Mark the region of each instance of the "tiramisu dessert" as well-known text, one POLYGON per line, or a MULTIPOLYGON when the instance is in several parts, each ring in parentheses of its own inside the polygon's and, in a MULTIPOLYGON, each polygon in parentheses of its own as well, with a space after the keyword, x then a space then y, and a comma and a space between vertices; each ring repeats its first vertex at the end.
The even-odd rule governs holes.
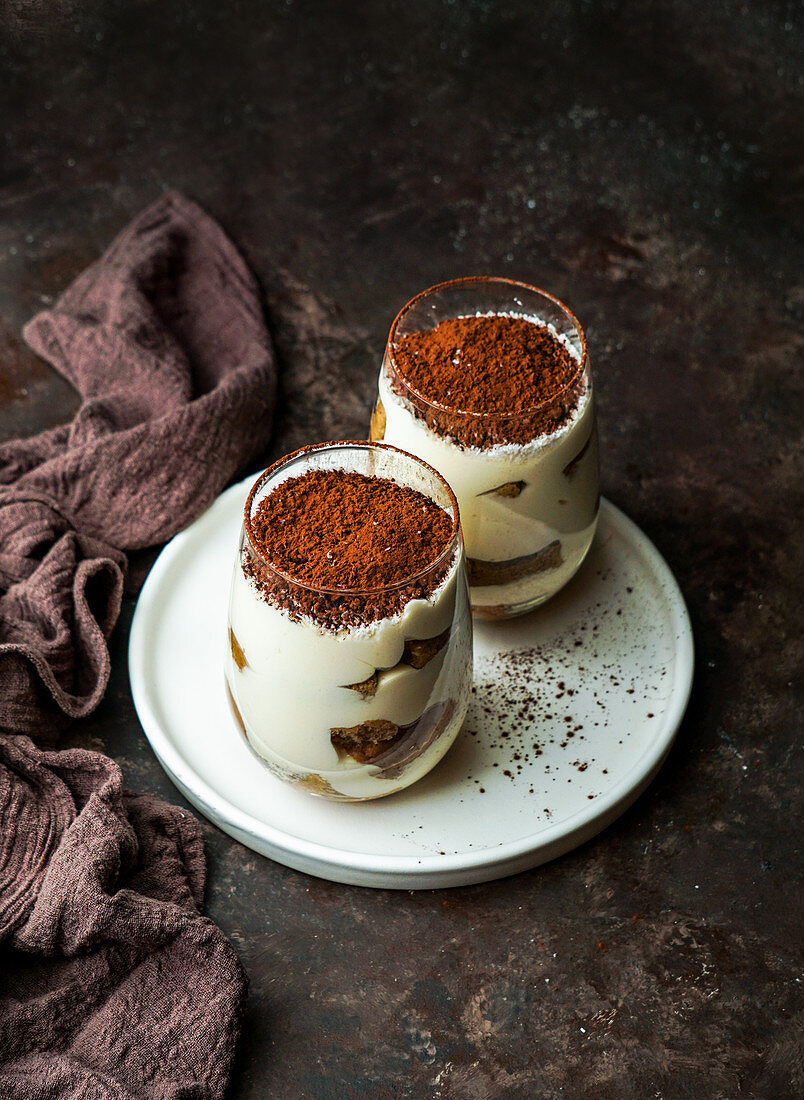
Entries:
POLYGON ((587 553, 595 531, 599 501, 599 460, 591 375, 584 334, 574 316, 556 299, 527 285, 505 279, 471 278, 441 284, 412 299, 393 322, 380 374, 378 399, 371 420, 370 439, 389 442, 422 458, 440 472, 456 492, 465 541, 472 610, 483 618, 502 618, 526 612, 556 593, 576 572, 587 553))
POLYGON ((248 499, 231 591, 226 676, 233 713, 250 745, 276 775, 321 796, 343 800, 375 799, 406 787, 431 770, 452 744, 466 714, 471 686, 472 639, 464 554, 456 500, 450 488, 434 470, 396 448, 366 443, 328 443, 305 449, 278 462, 258 479, 248 499))

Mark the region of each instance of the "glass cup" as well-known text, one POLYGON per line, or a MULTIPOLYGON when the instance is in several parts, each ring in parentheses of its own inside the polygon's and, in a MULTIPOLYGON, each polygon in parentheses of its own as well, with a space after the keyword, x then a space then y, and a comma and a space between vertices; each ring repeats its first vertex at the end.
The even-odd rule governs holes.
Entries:
POLYGON ((550 598, 575 575, 590 548, 599 510, 599 455, 591 371, 585 336, 576 318, 559 300, 534 287, 505 278, 477 277, 444 282, 425 291, 405 305, 392 324, 379 377, 377 401, 371 419, 369 439, 390 443, 420 457, 441 473, 457 495, 466 547, 472 611, 481 618, 498 619, 525 613, 550 598), (577 371, 560 389, 523 411, 499 414, 449 408, 411 386, 399 372, 394 353, 401 339, 409 333, 431 329, 446 319, 493 314, 521 317, 548 326, 577 362, 577 371))
POLYGON ((278 461, 256 480, 246 504, 231 589, 225 674, 229 698, 238 724, 253 752, 280 778, 325 798, 348 801, 374 799, 403 789, 430 771, 451 746, 462 724, 469 703, 472 671, 472 634, 463 543, 456 497, 440 475, 420 460, 393 447, 366 442, 344 442, 311 446, 278 461), (251 522, 260 501, 283 481, 312 470, 343 470, 387 479, 420 492, 448 512, 453 525, 447 546, 426 569, 379 589, 314 588, 281 571, 256 549, 251 522))

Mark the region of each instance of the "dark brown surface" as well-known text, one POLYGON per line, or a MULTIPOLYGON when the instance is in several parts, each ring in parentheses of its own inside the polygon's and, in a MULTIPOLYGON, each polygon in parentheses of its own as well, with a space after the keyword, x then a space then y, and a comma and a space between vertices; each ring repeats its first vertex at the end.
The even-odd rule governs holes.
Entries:
MULTIPOLYGON (((386 331, 399 306, 428 284, 462 274, 497 272, 547 287, 570 305, 586 326, 600 401, 604 491, 653 537, 679 578, 692 614, 699 662, 693 698, 676 747, 650 791, 604 835, 552 865, 504 882, 437 893, 374 892, 317 881, 267 862, 205 825, 211 864, 210 911, 238 948, 253 981, 232 1100, 265 1098, 791 1097, 803 1091, 794 1017, 800 1001, 795 678, 801 663, 796 614, 801 599, 796 450, 795 321, 804 301, 794 229, 800 40, 793 3, 655 2, 350 4, 245 2, 228 5, 61 1, 4 8, 0 84, 5 145, 0 193, 0 434, 25 434, 73 415, 76 395, 19 342, 21 325, 97 255, 120 227, 163 188, 177 186, 202 202, 236 238, 262 281, 285 374, 283 409, 266 460, 319 439, 355 437, 365 432, 386 331)), ((69 735, 73 744, 99 746, 121 762, 128 785, 181 801, 150 753, 131 705, 125 658, 130 605, 113 638, 114 677, 104 704, 69 735)))

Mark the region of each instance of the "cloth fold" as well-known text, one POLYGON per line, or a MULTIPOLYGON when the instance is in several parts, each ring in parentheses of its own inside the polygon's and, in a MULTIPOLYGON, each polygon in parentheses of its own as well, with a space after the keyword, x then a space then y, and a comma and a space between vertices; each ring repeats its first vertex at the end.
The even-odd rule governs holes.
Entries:
POLYGON ((221 228, 189 200, 172 192, 136 218, 51 309, 37 316, 23 331, 28 344, 74 384, 83 401, 73 423, 0 446, 0 1094, 4 1097, 204 1098, 221 1096, 228 1080, 245 989, 243 972, 233 950, 218 929, 201 915, 205 862, 199 826, 192 816, 149 796, 125 793, 118 765, 99 753, 53 749, 64 726, 98 706, 110 672, 107 642, 119 614, 128 552, 162 543, 193 520, 268 441, 275 399, 276 366, 254 279, 221 228))

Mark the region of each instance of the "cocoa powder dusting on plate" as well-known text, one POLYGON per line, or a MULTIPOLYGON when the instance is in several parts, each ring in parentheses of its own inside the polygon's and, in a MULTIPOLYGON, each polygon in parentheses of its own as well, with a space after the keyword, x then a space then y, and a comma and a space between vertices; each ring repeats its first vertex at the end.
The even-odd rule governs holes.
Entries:
POLYGON ((498 314, 487 316, 467 316, 441 321, 434 329, 412 332, 403 337, 393 346, 393 365, 397 375, 396 392, 406 397, 404 383, 427 401, 444 408, 414 403, 415 410, 437 434, 450 436, 457 444, 482 448, 505 443, 525 443, 556 430, 569 420, 584 389, 583 366, 547 326, 521 317, 498 314))
POLYGON ((445 510, 420 492, 383 478, 339 470, 311 470, 299 476, 285 479, 260 501, 250 520, 249 538, 255 553, 243 550, 243 568, 265 598, 295 617, 306 615, 327 628, 336 630, 365 624, 399 613, 412 598, 426 598, 442 583, 454 559, 454 554, 439 562, 453 535, 453 520, 445 510), (435 562, 438 566, 421 577, 435 562))

